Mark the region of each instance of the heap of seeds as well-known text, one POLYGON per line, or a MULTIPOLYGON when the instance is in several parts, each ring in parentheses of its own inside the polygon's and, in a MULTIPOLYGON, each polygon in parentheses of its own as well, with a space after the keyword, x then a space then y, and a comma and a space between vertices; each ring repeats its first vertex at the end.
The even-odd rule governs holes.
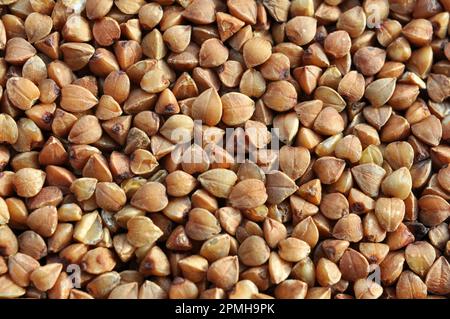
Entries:
POLYGON ((450 85, 449 0, 0 0, 0 298, 173 298, 338 298, 434 298, 450 296, 450 85))

